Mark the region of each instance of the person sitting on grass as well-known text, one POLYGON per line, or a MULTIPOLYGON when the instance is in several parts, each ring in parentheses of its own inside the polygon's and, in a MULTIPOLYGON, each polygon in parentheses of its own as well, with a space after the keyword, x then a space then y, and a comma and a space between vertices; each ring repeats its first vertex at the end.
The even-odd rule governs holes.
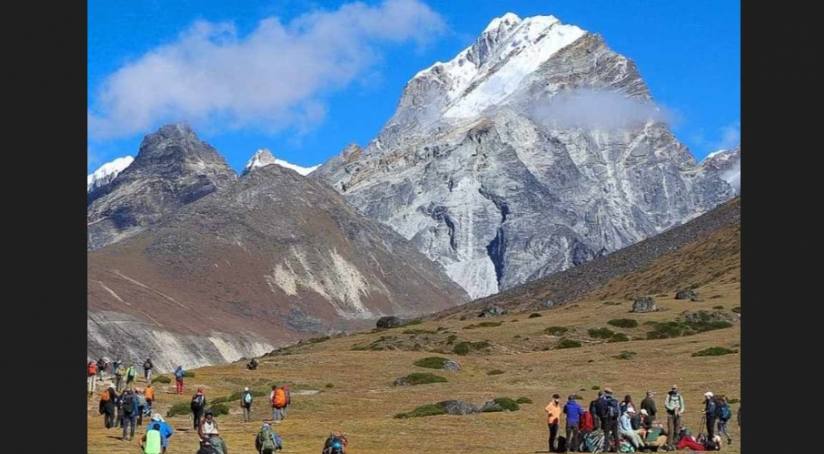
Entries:
POLYGON ((637 450, 644 446, 644 442, 637 431, 632 429, 631 422, 631 418, 634 416, 635 412, 634 408, 627 408, 626 412, 619 417, 618 422, 618 431, 620 435, 628 440, 633 446, 637 450))

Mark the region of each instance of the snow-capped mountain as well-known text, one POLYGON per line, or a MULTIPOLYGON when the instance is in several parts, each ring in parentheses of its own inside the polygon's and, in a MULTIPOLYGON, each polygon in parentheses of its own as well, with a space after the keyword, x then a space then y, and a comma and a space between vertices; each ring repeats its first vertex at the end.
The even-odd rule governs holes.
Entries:
POLYGON ((309 167, 302 167, 277 158, 272 154, 270 150, 264 148, 257 150, 255 154, 250 158, 245 167, 244 173, 247 173, 254 169, 274 164, 289 169, 293 170, 305 176, 317 169, 321 165, 317 165, 309 167))
POLYGON ((713 173, 725 181, 735 190, 736 194, 740 193, 740 146, 733 149, 722 149, 709 154, 701 163, 702 168, 707 172, 713 173))
POLYGON ((547 15, 522 19, 509 12, 491 21, 474 43, 447 62, 439 62, 419 72, 407 83, 396 111, 375 139, 362 149, 352 145, 310 175, 327 181, 364 214, 391 226, 432 259, 442 263, 450 277, 476 298, 573 266, 634 243, 701 214, 733 196, 734 190, 727 182, 711 172, 702 172, 689 151, 673 136, 633 62, 609 49, 601 37, 547 15))
POLYGON ((87 175, 87 193, 89 193, 112 182, 118 174, 127 168, 135 159, 131 156, 123 156, 102 165, 91 174, 87 175))

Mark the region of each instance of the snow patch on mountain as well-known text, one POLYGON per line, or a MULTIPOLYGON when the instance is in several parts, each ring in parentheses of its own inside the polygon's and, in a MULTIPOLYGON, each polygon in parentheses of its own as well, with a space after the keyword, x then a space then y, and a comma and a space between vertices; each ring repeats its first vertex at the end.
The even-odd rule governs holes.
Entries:
POLYGON ((274 157, 270 150, 266 149, 259 149, 249 160, 246 165, 244 172, 247 173, 256 168, 258 168, 273 164, 296 171, 300 174, 306 176, 321 166, 317 165, 309 167, 302 167, 274 157))
POLYGON ((120 157, 110 162, 104 164, 97 169, 91 174, 87 175, 87 192, 90 192, 113 181, 114 179, 134 161, 134 157, 126 155, 128 156, 120 157))

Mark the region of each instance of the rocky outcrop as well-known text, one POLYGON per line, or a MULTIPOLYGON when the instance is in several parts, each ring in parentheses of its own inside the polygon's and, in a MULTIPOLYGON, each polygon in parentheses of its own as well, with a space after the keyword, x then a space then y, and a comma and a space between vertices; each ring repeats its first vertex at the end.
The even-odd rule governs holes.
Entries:
POLYGON ((630 312, 637 313, 641 313, 654 312, 658 310, 655 301, 653 297, 649 296, 645 296, 634 299, 636 300, 633 303, 632 308, 630 312))
POLYGON ((699 215, 735 195, 730 185, 713 172, 704 172, 657 114, 648 90, 633 62, 607 48, 602 38, 549 17, 520 18, 510 14, 494 20, 473 44, 447 63, 437 63, 417 74, 407 85, 394 115, 366 149, 351 146, 310 175, 328 182, 365 215, 389 225, 445 268, 449 276, 473 297, 485 296, 586 262, 632 244, 699 215), (617 118, 600 119, 597 101, 603 98, 619 104, 617 118))

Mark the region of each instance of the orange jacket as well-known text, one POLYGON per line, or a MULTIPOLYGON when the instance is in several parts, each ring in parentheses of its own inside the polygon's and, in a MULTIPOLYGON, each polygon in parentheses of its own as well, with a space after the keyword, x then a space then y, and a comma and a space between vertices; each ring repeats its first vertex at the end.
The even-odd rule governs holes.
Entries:
POLYGON ((144 397, 147 399, 154 400, 154 388, 152 387, 147 387, 144 392, 144 397))
POLYGON ((274 393, 274 396, 272 400, 273 406, 276 408, 282 408, 286 406, 286 394, 283 388, 277 388, 274 393))
POLYGON ((547 418, 547 423, 550 424, 560 423, 560 418, 562 411, 562 409, 559 403, 554 402, 556 401, 552 401, 544 408, 548 415, 547 418))

